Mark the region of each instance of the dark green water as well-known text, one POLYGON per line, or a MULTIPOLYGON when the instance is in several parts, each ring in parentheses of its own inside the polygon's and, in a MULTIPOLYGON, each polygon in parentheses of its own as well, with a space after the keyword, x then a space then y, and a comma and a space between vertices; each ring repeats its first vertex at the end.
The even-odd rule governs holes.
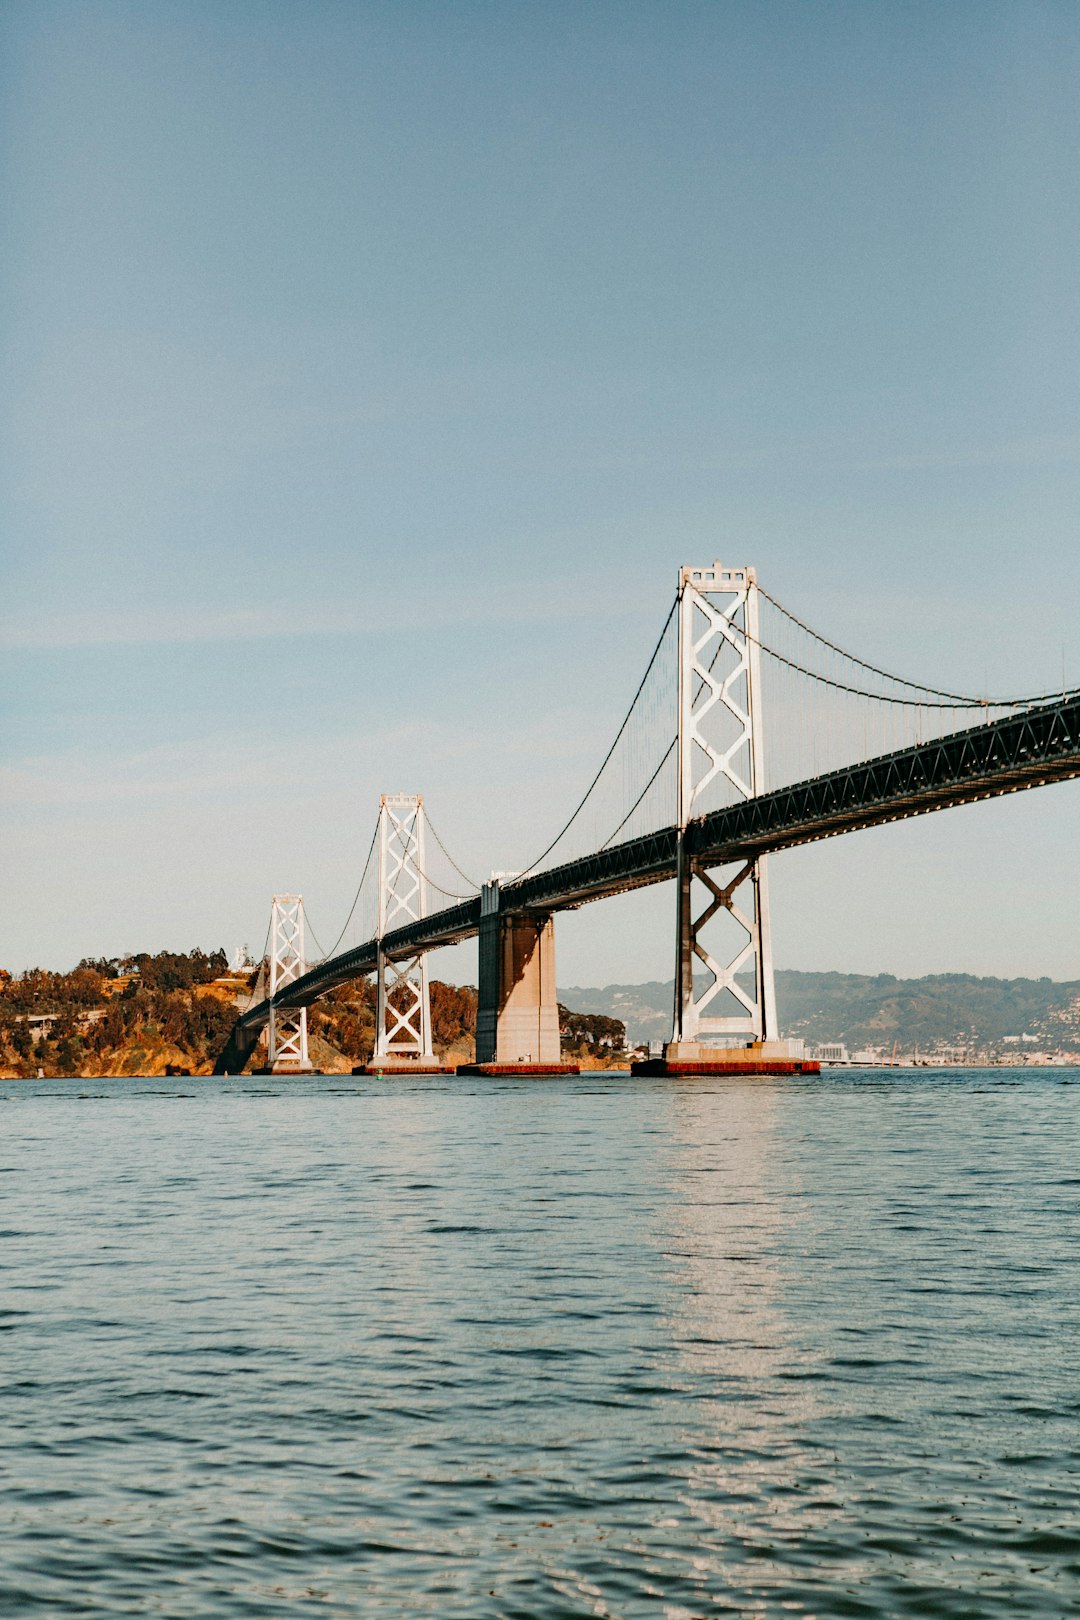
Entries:
POLYGON ((993 1072, 749 1082, 268 1080, 0 1082, 4 1382, 0 1514, 0 1614, 17 1615, 311 1616, 884 1616, 1047 1617, 1080 1613, 1080 1071, 993 1072))

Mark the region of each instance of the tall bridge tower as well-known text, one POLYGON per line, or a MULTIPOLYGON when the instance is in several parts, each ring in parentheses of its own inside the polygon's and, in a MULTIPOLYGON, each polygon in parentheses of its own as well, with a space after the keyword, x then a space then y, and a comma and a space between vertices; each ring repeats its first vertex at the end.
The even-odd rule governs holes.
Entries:
POLYGON ((434 1063, 426 953, 401 961, 391 961, 384 955, 381 942, 386 933, 422 918, 427 912, 424 803, 421 795, 398 794, 381 796, 378 831, 378 940, 375 1062, 434 1063))
POLYGON ((304 911, 302 895, 286 894, 273 896, 270 944, 268 992, 271 1004, 268 1022, 268 1044, 267 1067, 274 1072, 305 1072, 309 1070, 306 1008, 279 1010, 273 1006, 273 998, 289 984, 305 973, 304 911))
POLYGON ((668 1055, 680 1057, 679 1046, 773 1040, 778 1038, 765 857, 710 872, 691 858, 685 834, 688 823, 705 809, 705 791, 716 783, 738 798, 751 799, 764 790, 764 764, 760 686, 757 582, 753 567, 729 568, 718 562, 709 568, 683 567, 679 576, 677 890, 677 928, 673 1034, 668 1055))

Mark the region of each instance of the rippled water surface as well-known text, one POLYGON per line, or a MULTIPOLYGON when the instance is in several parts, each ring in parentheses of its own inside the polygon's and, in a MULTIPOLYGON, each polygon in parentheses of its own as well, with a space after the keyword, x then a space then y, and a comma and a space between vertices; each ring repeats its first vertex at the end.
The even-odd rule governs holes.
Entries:
POLYGON ((1080 1073, 844 1074, 803 1081, 257 1080, 0 1082, 4 1399, 0 1614, 230 1616, 1051 1616, 1080 1613, 1080 1073))

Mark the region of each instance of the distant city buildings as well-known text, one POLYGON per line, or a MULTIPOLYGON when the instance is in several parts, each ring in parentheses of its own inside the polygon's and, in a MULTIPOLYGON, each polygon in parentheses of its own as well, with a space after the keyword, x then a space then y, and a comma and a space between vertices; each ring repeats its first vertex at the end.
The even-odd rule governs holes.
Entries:
POLYGON ((936 1043, 924 1048, 915 1047, 906 1049, 872 1046, 850 1051, 843 1042, 807 1043, 807 1054, 825 1066, 840 1067, 998 1067, 1064 1067, 1080 1063, 1080 1049, 1053 1049, 1038 1036, 1026 1034, 1002 1037, 1000 1041, 983 1045, 936 1043))

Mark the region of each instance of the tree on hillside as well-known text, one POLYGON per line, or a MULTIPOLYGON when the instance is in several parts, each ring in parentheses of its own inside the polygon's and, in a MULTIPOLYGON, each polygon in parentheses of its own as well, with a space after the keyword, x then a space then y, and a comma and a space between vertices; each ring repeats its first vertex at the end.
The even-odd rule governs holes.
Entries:
POLYGON ((456 986, 433 980, 430 987, 432 1038, 436 1047, 446 1048, 464 1039, 475 1038, 478 998, 477 990, 471 986, 456 986))
POLYGON ((625 1049, 626 1037, 625 1024, 621 1021, 603 1014, 576 1013, 558 1004, 561 1044, 564 1051, 595 1056, 625 1049))
POLYGON ((161 952, 154 955, 140 954, 133 958, 143 987, 166 991, 192 988, 193 985, 209 983, 227 972, 228 960, 223 950, 219 949, 208 954, 196 947, 188 953, 161 952))

